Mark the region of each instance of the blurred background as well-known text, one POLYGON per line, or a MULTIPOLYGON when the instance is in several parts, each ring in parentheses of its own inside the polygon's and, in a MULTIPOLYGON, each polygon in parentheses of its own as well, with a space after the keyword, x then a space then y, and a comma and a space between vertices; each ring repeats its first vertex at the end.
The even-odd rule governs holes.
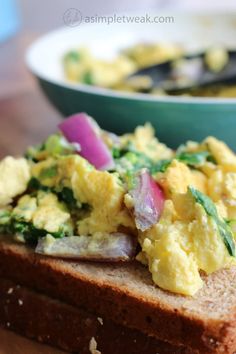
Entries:
POLYGON ((36 38, 44 33, 62 26, 65 26, 63 22, 63 15, 67 9, 72 8, 79 9, 83 14, 88 16, 96 14, 101 15, 117 12, 123 13, 127 11, 167 10, 168 14, 178 11, 182 12, 211 11, 211 10, 229 12, 236 11, 236 0, 230 0, 225 1, 217 0, 150 0, 114 0, 110 1, 104 0, 90 1, 82 0, 59 0, 41 1, 37 0, 33 1, 25 0, 1 0, 0 5, 0 49, 1 53, 0 60, 0 97, 6 96, 15 92, 23 86, 29 84, 30 79, 27 75, 23 58, 23 54, 26 47, 36 38), (20 82, 24 76, 25 82, 20 82))
MULTIPOLYGON (((230 0, 223 1, 219 0, 150 0, 113 0, 109 1, 105 0, 87 0, 57 0, 43 1, 15 0, 21 16, 22 26, 25 30, 32 30, 47 31, 63 25, 62 20, 62 16, 66 9, 73 7, 79 9, 84 14, 89 16, 95 14, 102 15, 117 12, 147 10, 153 10, 166 9, 174 11, 178 10, 183 11, 209 10, 211 9, 215 11, 217 10, 230 11, 234 9, 236 10, 236 0, 230 0)), ((3 2, 11 2, 14 0, 0 0, 3 2)))

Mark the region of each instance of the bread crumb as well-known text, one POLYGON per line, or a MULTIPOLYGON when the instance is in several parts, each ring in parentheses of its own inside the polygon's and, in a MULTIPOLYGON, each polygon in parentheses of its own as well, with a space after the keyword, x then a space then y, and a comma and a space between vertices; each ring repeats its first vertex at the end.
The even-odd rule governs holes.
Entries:
POLYGON ((7 292, 7 294, 12 294, 13 292, 13 288, 9 288, 7 292))
POLYGON ((10 323, 8 321, 6 324, 7 327, 10 327, 10 323))
POLYGON ((20 298, 18 301, 19 306, 22 306, 23 304, 23 302, 20 298))
POLYGON ((102 325, 103 325, 103 319, 101 317, 97 317, 98 322, 102 325))
POLYGON ((97 349, 97 343, 94 337, 92 337, 89 343, 89 350, 91 354, 103 354, 98 350, 97 349))

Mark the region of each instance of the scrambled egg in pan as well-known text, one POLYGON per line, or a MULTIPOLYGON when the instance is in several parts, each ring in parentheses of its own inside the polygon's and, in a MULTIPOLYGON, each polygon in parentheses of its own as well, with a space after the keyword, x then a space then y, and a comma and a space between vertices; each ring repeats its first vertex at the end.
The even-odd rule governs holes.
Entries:
POLYGON ((234 83, 230 83, 226 80, 218 79, 217 75, 223 71, 230 62, 230 56, 228 51, 223 47, 209 47, 203 54, 203 58, 200 56, 191 61, 186 58, 186 50, 179 44, 169 43, 139 43, 123 50, 113 60, 104 60, 96 58, 87 48, 83 47, 69 51, 63 56, 63 67, 66 80, 76 83, 80 83, 95 86, 114 89, 119 91, 138 92, 160 96, 167 95, 175 95, 209 97, 236 97, 236 87, 234 83), (169 74, 168 85, 155 86, 155 80, 147 72, 137 75, 132 75, 143 69, 169 61, 172 60, 173 72, 169 74), (201 76, 203 82, 210 73, 215 76, 215 83, 199 86, 197 79, 201 76), (184 83, 189 87, 179 91, 167 89, 173 79, 175 83, 180 89, 184 83))
POLYGON ((151 126, 147 124, 137 128, 133 134, 127 134, 114 140, 103 137, 116 163, 110 170, 98 170, 84 158, 74 151, 72 146, 59 134, 50 137, 41 145, 28 149, 24 158, 7 157, 0 162, 0 227, 3 232, 14 234, 18 240, 34 244, 38 239, 47 235, 58 238, 76 235, 90 236, 99 233, 125 232, 138 239, 139 249, 136 258, 149 268, 154 282, 163 289, 186 295, 194 295, 203 285, 200 272, 208 274, 235 263, 234 226, 236 218, 236 156, 227 145, 213 137, 208 137, 202 143, 188 142, 174 151, 158 141, 151 126), (164 193, 164 206, 159 221, 144 231, 137 229, 132 211, 132 199, 129 195, 129 185, 132 181, 132 176, 143 168, 147 169, 164 193))
POLYGON ((161 43, 159 44, 138 44, 123 51, 112 60, 109 61, 96 58, 92 54, 87 48, 83 47, 69 51, 63 58, 63 63, 66 79, 72 82, 78 82, 103 87, 112 87, 119 90, 136 91, 143 88, 143 90, 147 84, 149 86, 149 80, 142 82, 140 88, 140 82, 134 82, 131 86, 126 84, 123 82, 124 78, 138 70, 140 68, 147 66, 161 63, 167 60, 178 58, 183 52, 183 51, 180 45, 169 43, 161 43))

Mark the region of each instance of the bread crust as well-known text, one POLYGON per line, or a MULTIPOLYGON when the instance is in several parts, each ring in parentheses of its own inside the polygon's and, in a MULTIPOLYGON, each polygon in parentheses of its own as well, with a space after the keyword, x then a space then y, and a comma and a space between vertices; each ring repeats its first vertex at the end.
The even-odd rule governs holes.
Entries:
MULTIPOLYGON (((198 315, 194 312, 186 312, 183 306, 178 308, 169 305, 157 297, 148 298, 140 292, 138 296, 132 289, 132 284, 125 284, 125 278, 123 287, 118 283, 102 279, 95 273, 97 269, 108 278, 111 270, 113 278, 117 271, 120 277, 123 272, 132 272, 137 269, 146 276, 147 272, 145 268, 138 264, 117 265, 111 266, 98 264, 92 265, 84 263, 66 262, 37 255, 28 247, 8 242, 4 239, 0 243, 0 276, 9 278, 14 281, 63 301, 71 305, 88 309, 94 313, 105 317, 114 322, 140 331, 178 346, 183 345, 190 347, 202 354, 206 353, 217 353, 232 354, 236 349, 236 318, 235 313, 226 318, 214 319, 198 315), (90 270, 91 276, 86 273, 88 268, 90 270)), ((160 293, 165 296, 165 291, 160 293)))
POLYGON ((0 278, 0 325, 8 329, 13 330, 23 335, 41 342, 53 345, 70 352, 74 352, 82 354, 91 354, 91 339, 97 346, 97 353, 105 354, 156 354, 157 352, 161 354, 193 354, 191 350, 181 347, 175 347, 167 343, 159 341, 153 337, 149 337, 138 331, 114 323, 101 317, 96 316, 81 308, 76 308, 33 291, 24 287, 18 285, 7 279, 0 278))

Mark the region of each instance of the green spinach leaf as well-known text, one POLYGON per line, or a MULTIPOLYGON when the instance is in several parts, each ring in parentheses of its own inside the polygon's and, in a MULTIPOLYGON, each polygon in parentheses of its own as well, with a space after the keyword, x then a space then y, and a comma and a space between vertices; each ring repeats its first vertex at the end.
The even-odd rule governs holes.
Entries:
POLYGON ((210 153, 207 151, 203 151, 201 152, 192 153, 190 152, 183 152, 177 155, 176 158, 177 159, 182 162, 192 167, 199 166, 205 163, 206 159, 210 157, 210 153))
POLYGON ((231 229, 227 222, 220 218, 217 211, 216 207, 212 200, 207 196, 193 187, 189 186, 188 189, 194 198, 196 202, 200 204, 204 209, 207 214, 214 219, 214 220, 217 225, 219 233, 228 251, 231 256, 235 257, 235 246, 234 237, 231 229))
POLYGON ((52 166, 48 168, 42 170, 39 176, 39 178, 44 179, 48 178, 52 178, 56 176, 57 174, 57 166, 55 165, 56 166, 52 166))

